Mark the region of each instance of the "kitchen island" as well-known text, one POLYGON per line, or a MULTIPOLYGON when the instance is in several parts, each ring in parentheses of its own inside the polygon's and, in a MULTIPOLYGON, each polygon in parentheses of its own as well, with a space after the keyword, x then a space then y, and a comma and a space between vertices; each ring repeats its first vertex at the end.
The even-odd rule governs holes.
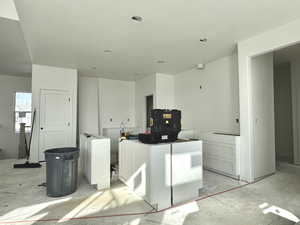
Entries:
POLYGON ((144 144, 136 140, 124 140, 119 143, 119 179, 125 183, 130 189, 143 198, 157 210, 169 207, 172 205, 197 198, 199 195, 199 191, 203 186, 202 150, 202 141, 198 140, 180 140, 171 143, 151 144, 144 144))

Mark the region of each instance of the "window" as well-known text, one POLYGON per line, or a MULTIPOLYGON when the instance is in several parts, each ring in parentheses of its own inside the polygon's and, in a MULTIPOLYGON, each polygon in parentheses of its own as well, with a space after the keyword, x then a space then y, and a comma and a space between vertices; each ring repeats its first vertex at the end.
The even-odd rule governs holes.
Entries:
POLYGON ((15 130, 16 132, 20 132, 20 126, 21 123, 25 123, 25 130, 26 132, 30 132, 31 126, 31 103, 32 95, 31 93, 17 92, 16 91, 15 100, 15 130))

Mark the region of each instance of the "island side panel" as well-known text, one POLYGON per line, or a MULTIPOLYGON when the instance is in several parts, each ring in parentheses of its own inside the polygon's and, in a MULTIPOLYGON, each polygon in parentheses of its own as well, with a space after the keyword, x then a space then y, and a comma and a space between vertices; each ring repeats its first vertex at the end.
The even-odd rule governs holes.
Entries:
POLYGON ((199 195, 199 191, 203 186, 203 171, 202 148, 202 141, 190 141, 186 142, 172 143, 172 172, 171 170, 172 178, 172 187, 173 204, 183 203, 182 202, 196 199, 199 195))
POLYGON ((151 145, 142 144, 137 141, 131 140, 125 140, 119 143, 119 179, 128 186, 130 190, 134 192, 141 197, 151 204, 150 187, 150 157, 151 145))
POLYGON ((150 164, 151 170, 150 177, 149 182, 150 180, 150 200, 152 205, 158 210, 165 208, 171 207, 171 153, 170 148, 171 150, 171 144, 158 144, 156 145, 151 145, 151 157, 150 164))

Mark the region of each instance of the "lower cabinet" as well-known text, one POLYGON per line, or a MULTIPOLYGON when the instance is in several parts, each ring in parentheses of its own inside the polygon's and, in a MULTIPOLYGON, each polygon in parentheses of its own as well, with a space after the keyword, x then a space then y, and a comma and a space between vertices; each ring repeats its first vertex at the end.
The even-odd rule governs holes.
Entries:
POLYGON ((168 174, 170 173, 170 169, 166 160, 170 155, 170 145, 167 144, 163 145, 148 145, 140 143, 136 141, 125 140, 119 143, 119 179, 125 183, 130 189, 143 198, 154 207, 158 209, 169 207, 171 204, 171 198, 170 177, 168 174))
POLYGON ((221 174, 229 176, 238 180, 240 176, 240 137, 231 135, 223 135, 210 133, 200 135, 203 142, 203 164, 205 169, 220 173, 221 174))
POLYGON ((95 185, 98 190, 110 188, 110 139, 102 137, 82 134, 80 137, 80 165, 84 175, 89 183, 90 185, 95 185))
POLYGON ((150 145, 131 140, 125 140, 119 143, 119 177, 130 189, 143 198, 157 210, 169 207, 174 204, 197 198, 199 194, 199 189, 203 187, 202 180, 202 142, 198 141, 158 144, 150 145))

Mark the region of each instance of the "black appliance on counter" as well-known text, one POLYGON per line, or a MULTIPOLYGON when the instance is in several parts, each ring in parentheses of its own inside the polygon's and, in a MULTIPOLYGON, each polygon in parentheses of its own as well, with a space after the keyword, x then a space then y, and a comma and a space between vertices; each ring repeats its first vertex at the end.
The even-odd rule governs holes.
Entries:
POLYGON ((181 131, 181 111, 177 110, 157 109, 152 109, 151 114, 150 123, 151 133, 143 133, 139 134, 138 138, 142 143, 151 144, 161 143, 168 142, 173 142, 177 140, 179 132, 181 131))

